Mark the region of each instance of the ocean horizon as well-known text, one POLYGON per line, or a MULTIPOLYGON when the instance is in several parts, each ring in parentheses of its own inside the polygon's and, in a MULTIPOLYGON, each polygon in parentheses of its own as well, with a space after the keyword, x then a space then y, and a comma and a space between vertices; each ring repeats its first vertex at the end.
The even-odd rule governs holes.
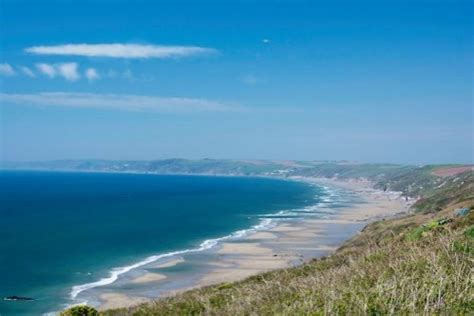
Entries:
MULTIPOLYGON (((43 314, 57 311, 71 305, 87 302, 92 304, 102 286, 113 286, 148 264, 180 255, 204 252, 214 247, 221 241, 241 238, 250 232, 269 228, 278 221, 298 219, 319 214, 318 206, 330 201, 328 190, 323 187, 302 182, 256 177, 236 177, 75 172, 23 171, 1 171, 0 176, 0 232, 1 274, 0 296, 4 297, 13 295, 31 297, 34 301, 0 301, 0 315, 43 314)), ((189 265, 181 272, 174 275, 183 276, 197 270, 196 266, 189 265)))

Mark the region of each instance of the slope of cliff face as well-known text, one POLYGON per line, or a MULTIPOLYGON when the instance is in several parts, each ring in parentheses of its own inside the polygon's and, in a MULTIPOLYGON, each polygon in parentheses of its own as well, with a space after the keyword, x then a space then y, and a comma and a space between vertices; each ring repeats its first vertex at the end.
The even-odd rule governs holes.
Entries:
MULTIPOLYGON (((418 201, 413 207, 417 212, 402 218, 376 222, 369 225, 358 235, 346 243, 331 256, 313 260, 298 267, 274 271, 255 276, 236 283, 226 283, 190 291, 168 298, 130 308, 104 311, 103 315, 264 315, 281 314, 285 315, 304 314, 318 315, 329 314, 468 314, 474 312, 474 298, 472 272, 474 268, 474 218, 473 173, 470 171, 444 177, 442 184, 426 189, 429 194, 418 201)), ((69 310, 64 315, 73 315, 69 310)))

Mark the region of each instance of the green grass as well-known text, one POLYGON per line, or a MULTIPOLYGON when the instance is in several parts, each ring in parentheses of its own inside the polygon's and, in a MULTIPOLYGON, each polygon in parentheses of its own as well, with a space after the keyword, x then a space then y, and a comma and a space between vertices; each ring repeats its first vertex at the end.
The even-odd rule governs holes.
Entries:
POLYGON ((458 218, 453 222, 442 225, 431 225, 430 232, 416 239, 405 238, 414 229, 409 225, 388 221, 371 225, 360 235, 352 240, 330 257, 314 260, 299 267, 275 271, 255 276, 240 282, 222 284, 188 292, 169 298, 131 308, 105 311, 103 315, 324 315, 374 315, 397 314, 426 314, 463 315, 474 311, 473 283, 470 276, 474 267, 472 250, 474 245, 472 234, 474 218, 472 214, 467 218, 458 218), (392 233, 389 240, 379 233, 382 225, 383 231, 392 233))
POLYGON ((466 172, 459 175, 446 178, 435 188, 427 189, 422 198, 414 205, 414 209, 419 212, 423 212, 428 213, 428 212, 435 213, 442 209, 451 203, 460 203, 465 202, 465 207, 469 207, 474 206, 470 201, 474 199, 474 172, 466 172))
MULTIPOLYGON (((386 186, 392 189, 405 186, 403 192, 416 192, 424 196, 412 207, 416 212, 401 219, 385 220, 370 224, 358 235, 343 245, 331 256, 313 260, 298 267, 274 271, 254 276, 239 282, 222 284, 189 291, 175 296, 129 308, 104 311, 101 315, 386 315, 470 315, 474 314, 474 287, 472 275, 474 268, 474 210, 465 217, 454 217, 454 209, 461 206, 473 208, 474 202, 473 172, 440 179, 432 175, 433 167, 425 167, 412 171, 394 168, 390 177, 384 174, 386 186)), ((379 169, 380 165, 369 167, 379 169)))

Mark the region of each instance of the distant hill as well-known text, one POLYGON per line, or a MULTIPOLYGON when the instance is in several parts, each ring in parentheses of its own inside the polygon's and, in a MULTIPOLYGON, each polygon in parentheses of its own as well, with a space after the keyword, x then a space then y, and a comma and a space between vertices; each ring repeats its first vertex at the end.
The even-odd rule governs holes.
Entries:
POLYGON ((3 168, 12 169, 57 170, 105 172, 130 172, 164 174, 230 175, 243 176, 260 176, 283 177, 299 176, 347 179, 366 179, 372 181, 377 188, 386 189, 402 192, 406 196, 414 196, 429 195, 429 191, 444 183, 449 183, 450 179, 454 179, 461 173, 474 170, 472 165, 431 165, 423 166, 388 164, 370 164, 342 161, 282 161, 260 160, 234 160, 212 159, 191 160, 183 159, 165 159, 161 160, 144 161, 128 160, 62 160, 35 162, 5 162, 3 168))

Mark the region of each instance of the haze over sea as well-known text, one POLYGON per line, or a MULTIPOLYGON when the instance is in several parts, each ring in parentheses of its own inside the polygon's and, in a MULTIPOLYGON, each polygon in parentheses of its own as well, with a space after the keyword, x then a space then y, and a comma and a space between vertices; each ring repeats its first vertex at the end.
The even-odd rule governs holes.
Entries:
POLYGON ((105 283, 114 281, 110 278, 112 268, 132 266, 152 256, 176 251, 209 247, 215 244, 214 239, 269 222, 265 215, 274 214, 284 210, 301 209, 318 203, 325 194, 322 188, 298 182, 263 178, 164 175, 22 171, 1 171, 0 176, 0 297, 15 295, 36 298, 30 302, 0 301, 0 314, 39 314, 58 310, 67 305, 80 302, 70 298, 74 286, 89 284, 105 279, 105 283))

